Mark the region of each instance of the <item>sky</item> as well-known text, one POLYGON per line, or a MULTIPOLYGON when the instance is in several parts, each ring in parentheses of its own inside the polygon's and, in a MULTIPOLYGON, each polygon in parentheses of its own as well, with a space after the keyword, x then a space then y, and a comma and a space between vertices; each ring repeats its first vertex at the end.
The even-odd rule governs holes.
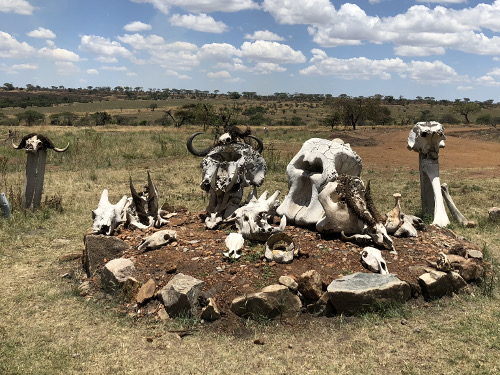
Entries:
POLYGON ((448 0, 365 0, 348 2, 335 0, 0 0, 0 86, 8 82, 19 88, 30 84, 44 87, 63 86, 67 88, 117 86, 148 89, 185 89, 215 92, 255 92, 263 96, 279 92, 360 96, 383 95, 413 99, 419 96, 451 100, 466 98, 473 100, 500 102, 500 1, 448 0))

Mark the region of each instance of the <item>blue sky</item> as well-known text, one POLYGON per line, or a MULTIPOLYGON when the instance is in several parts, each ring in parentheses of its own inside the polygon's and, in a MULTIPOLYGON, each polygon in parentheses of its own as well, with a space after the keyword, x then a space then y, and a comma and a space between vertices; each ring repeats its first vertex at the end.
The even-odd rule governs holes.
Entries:
POLYGON ((459 98, 500 101, 500 1, 446 0, 368 0, 347 2, 334 0, 0 0, 0 85, 7 82, 19 87, 27 85, 78 87, 123 86, 163 89, 193 89, 224 92, 233 91, 254 91, 261 95, 278 92, 299 93, 345 94, 353 96, 389 95, 413 99, 418 96, 453 100, 459 98))

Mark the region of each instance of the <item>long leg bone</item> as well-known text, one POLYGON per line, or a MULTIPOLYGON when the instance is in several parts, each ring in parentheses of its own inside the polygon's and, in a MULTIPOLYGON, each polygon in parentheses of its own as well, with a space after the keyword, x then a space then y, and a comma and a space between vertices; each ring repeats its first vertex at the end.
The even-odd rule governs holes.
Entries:
POLYGON ((422 159, 422 170, 431 183, 434 196, 434 219, 432 224, 441 227, 445 227, 450 224, 450 222, 445 209, 443 197, 441 192, 441 188, 439 174, 439 164, 437 160, 431 159, 422 159))
POLYGON ((463 216, 454 203, 449 193, 448 187, 446 183, 443 183, 441 186, 442 195, 450 211, 450 212, 457 221, 461 224, 465 226, 469 221, 463 216))

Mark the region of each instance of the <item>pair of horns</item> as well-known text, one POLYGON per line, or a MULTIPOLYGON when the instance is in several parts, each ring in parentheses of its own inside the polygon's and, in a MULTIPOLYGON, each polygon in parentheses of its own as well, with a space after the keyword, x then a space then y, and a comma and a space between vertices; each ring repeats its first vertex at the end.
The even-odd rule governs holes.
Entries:
MULTIPOLYGON (((195 137, 201 134, 203 134, 203 132, 197 132, 195 133, 189 137, 186 143, 187 148, 190 153, 196 156, 204 157, 205 156, 214 148, 214 146, 210 146, 204 149, 200 150, 196 149, 193 145, 193 141, 195 137)), ((248 138, 252 139, 256 141, 258 146, 256 151, 261 154, 263 150, 263 141, 258 138, 254 136, 250 135, 246 135, 244 138, 246 143, 248 144, 249 143, 245 140, 248 138)))

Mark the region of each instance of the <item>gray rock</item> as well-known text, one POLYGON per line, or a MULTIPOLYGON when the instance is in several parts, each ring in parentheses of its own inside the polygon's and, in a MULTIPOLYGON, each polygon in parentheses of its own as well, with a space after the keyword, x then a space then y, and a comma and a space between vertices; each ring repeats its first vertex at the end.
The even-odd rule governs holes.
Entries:
POLYGON ((411 298, 411 292, 409 284, 400 280, 394 275, 386 275, 370 273, 354 273, 332 282, 327 289, 330 301, 337 313, 351 314, 368 309, 377 305, 394 302, 402 303, 411 298))
POLYGON ((213 298, 209 298, 208 301, 208 305, 203 308, 201 313, 200 318, 207 321, 213 321, 217 320, 221 318, 221 315, 219 310, 213 298))
POLYGON ((322 289, 322 283, 320 274, 315 270, 308 270, 298 277, 298 286, 299 290, 306 299, 314 301, 318 300, 323 294, 322 289))
POLYGON ((170 280, 165 287, 160 290, 158 294, 165 307, 166 312, 172 317, 181 316, 196 316, 199 305, 198 302, 198 297, 200 296, 205 283, 202 281, 190 276, 179 273, 170 280))
POLYGON ((298 290, 298 284, 292 277, 288 276, 281 276, 279 279, 279 284, 283 285, 289 288, 292 292, 296 293, 298 290))
POLYGON ((97 235, 89 234, 84 237, 84 244, 85 246, 83 254, 83 265, 88 277, 91 277, 96 271, 100 270, 105 263, 113 259, 121 257, 122 253, 130 248, 130 245, 124 241, 116 237, 101 235, 97 235))
POLYGON ((427 300, 435 299, 447 295, 451 295, 455 292, 457 292, 467 284, 462 277, 456 272, 451 272, 433 271, 422 275, 419 278, 419 284, 421 287, 423 296, 427 300))
POLYGON ((131 278, 135 270, 134 263, 130 259, 122 258, 116 258, 106 263, 102 270, 101 277, 101 283, 104 289, 116 289, 120 288, 127 280, 127 279, 131 278))
POLYGON ((479 279, 482 275, 484 271, 483 267, 479 264, 473 259, 469 259, 464 262, 460 271, 461 272, 459 272, 463 279, 467 282, 479 279))
POLYGON ((272 319, 278 316, 284 317, 288 317, 296 315, 302 310, 302 304, 299 297, 295 295, 285 286, 276 284, 265 287, 259 292, 238 297, 233 300, 230 308, 232 312, 241 317, 248 317, 256 319, 263 318, 272 319))
POLYGON ((469 258, 472 258, 482 260, 483 258, 483 253, 481 251, 477 250, 467 250, 467 254, 469 258))

